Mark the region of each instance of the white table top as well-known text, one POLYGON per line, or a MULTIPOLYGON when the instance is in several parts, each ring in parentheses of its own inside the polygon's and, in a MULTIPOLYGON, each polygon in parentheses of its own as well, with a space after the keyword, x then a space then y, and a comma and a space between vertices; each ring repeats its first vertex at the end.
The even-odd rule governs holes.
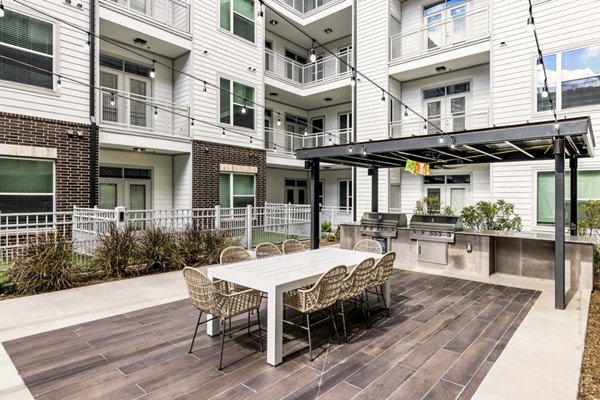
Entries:
POLYGON ((209 268, 207 272, 209 277, 224 280, 267 292, 281 286, 292 286, 296 283, 314 283, 319 276, 335 266, 344 265, 349 268, 371 257, 378 259, 382 255, 336 248, 324 248, 321 249, 248 261, 209 268))

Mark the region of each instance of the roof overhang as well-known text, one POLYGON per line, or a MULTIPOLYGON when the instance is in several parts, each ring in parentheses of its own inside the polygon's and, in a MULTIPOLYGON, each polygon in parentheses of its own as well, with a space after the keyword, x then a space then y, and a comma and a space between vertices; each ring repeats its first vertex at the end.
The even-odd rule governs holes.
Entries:
POLYGON ((560 120, 557 131, 554 120, 457 132, 446 132, 433 135, 424 135, 330 146, 299 149, 296 153, 297 159, 307 160, 318 159, 323 162, 368 168, 388 168, 403 167, 407 159, 438 165, 488 163, 553 159, 553 143, 556 138, 565 138, 565 153, 567 157, 592 157, 595 143, 589 116, 560 120))

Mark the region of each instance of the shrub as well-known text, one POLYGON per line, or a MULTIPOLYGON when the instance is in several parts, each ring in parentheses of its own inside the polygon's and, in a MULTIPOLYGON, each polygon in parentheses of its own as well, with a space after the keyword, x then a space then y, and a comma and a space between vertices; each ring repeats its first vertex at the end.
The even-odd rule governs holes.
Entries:
POLYGON ((424 200, 427 210, 426 210, 428 214, 431 214, 440 213, 441 203, 440 197, 436 196, 432 196, 430 197, 425 197, 424 200))
POLYGON ((425 204, 423 200, 417 200, 415 205, 414 214, 425 214, 425 204))
POLYGON ((240 245, 239 241, 233 238, 225 232, 217 230, 215 231, 202 231, 202 262, 209 265, 218 264, 220 260, 220 253, 226 248, 232 246, 240 245))
POLYGON ((133 228, 130 224, 123 228, 118 228, 114 223, 109 226, 108 233, 100 238, 100 245, 96 250, 94 256, 94 264, 109 276, 119 278, 126 275, 128 267, 135 263, 135 253, 138 242, 133 228))
POLYGON ((55 234, 37 238, 28 243, 24 248, 22 256, 17 257, 11 271, 11 278, 15 285, 15 293, 20 294, 34 294, 42 292, 60 290, 72 287, 75 280, 73 268, 74 261, 73 242, 62 236, 55 234))
POLYGON ((323 233, 327 233, 332 232, 332 222, 328 220, 326 220, 321 223, 321 232, 323 233))
POLYGON ((0 297, 2 297, 11 294, 14 290, 14 284, 12 281, 12 276, 10 270, 5 270, 7 271, 0 271, 0 297))
POLYGON ((180 248, 176 235, 162 228, 151 225, 145 229, 137 247, 138 252, 137 257, 140 263, 145 264, 147 270, 169 271, 183 268, 185 261, 180 248))
POLYGON ((330 232, 326 234, 325 238, 328 242, 332 242, 336 241, 336 234, 332 232, 330 232))
POLYGON ((583 217, 578 225, 579 230, 582 234, 586 234, 590 235, 598 234, 598 229, 600 229, 600 200, 588 200, 580 206, 579 210, 583 213, 583 217))
POLYGON ((475 206, 469 206, 464 208, 460 214, 466 227, 471 229, 486 230, 511 230, 520 231, 522 228, 521 218, 514 213, 514 205, 501 199, 494 203, 483 201, 478 202, 475 206))
POLYGON ((335 232, 335 239, 339 241, 340 240, 341 232, 340 225, 338 225, 335 232))
POLYGON ((456 214, 455 213, 451 206, 445 206, 442 210, 442 215, 448 216, 452 216, 456 214))
POLYGON ((181 235, 179 244, 181 253, 182 256, 186 265, 193 265, 202 263, 204 259, 203 255, 204 249, 204 232, 197 226, 189 226, 181 235))

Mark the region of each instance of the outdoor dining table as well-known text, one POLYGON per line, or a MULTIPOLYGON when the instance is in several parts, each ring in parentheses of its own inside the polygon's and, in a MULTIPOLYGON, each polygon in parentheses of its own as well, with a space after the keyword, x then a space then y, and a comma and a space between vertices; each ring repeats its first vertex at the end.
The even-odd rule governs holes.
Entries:
MULTIPOLYGON (((219 279, 238 284, 264 292, 268 294, 267 313, 267 362, 275 367, 282 362, 283 324, 283 293, 287 291, 315 283, 322 274, 332 268, 339 265, 346 265, 349 269, 364 260, 371 257, 378 259, 381 255, 357 251, 334 248, 324 248, 285 255, 236 263, 215 267, 208 269, 208 276, 212 279, 219 279)), ((213 336, 218 335, 220 331, 219 322, 217 318, 207 324, 207 334, 213 336)), ((388 307, 390 303, 389 283, 383 284, 383 291, 388 307)), ((213 317, 209 315, 207 319, 213 317)))

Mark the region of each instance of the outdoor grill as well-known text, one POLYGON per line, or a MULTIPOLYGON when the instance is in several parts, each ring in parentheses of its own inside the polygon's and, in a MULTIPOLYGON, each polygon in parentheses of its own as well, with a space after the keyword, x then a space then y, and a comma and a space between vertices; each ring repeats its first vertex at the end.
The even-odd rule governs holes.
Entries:
POLYGON ((429 215, 421 215, 417 214, 412 216, 410 223, 410 231, 409 235, 410 239, 433 241, 439 242, 454 243, 455 239, 455 231, 462 231, 462 221, 461 217, 453 216, 429 215))
POLYGON ((383 213, 367 212, 363 214, 360 223, 360 233, 369 237, 390 238, 397 238, 398 228, 407 226, 407 219, 405 214, 391 213, 383 213))

